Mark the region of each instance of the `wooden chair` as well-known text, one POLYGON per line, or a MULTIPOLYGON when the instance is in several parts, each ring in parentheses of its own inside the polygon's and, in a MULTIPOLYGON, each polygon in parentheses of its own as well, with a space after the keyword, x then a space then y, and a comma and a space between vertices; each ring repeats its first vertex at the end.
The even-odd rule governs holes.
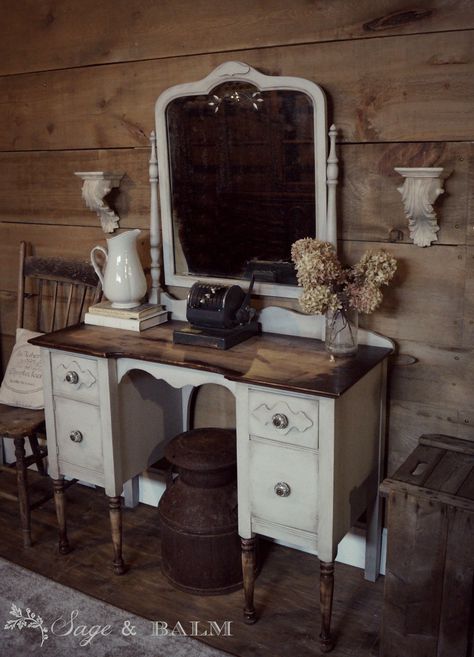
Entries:
MULTIPOLYGON (((100 284, 92 267, 89 263, 68 261, 61 258, 46 258, 27 255, 27 245, 23 241, 20 246, 20 260, 18 286, 17 328, 27 328, 34 331, 49 332, 80 322, 89 305, 98 301, 101 295, 100 284)), ((2 447, 2 439, 13 440, 15 448, 15 462, 10 465, 0 465, 0 472, 16 473, 18 492, 18 497, 0 489, 0 497, 18 500, 24 547, 31 547, 31 509, 36 508, 52 497, 52 492, 31 503, 27 472, 29 466, 36 464, 39 472, 46 476, 45 459, 47 452, 45 441, 44 410, 33 410, 0 404, 0 452, 2 447), (25 455, 25 439, 28 439, 32 453, 29 457, 25 455)))

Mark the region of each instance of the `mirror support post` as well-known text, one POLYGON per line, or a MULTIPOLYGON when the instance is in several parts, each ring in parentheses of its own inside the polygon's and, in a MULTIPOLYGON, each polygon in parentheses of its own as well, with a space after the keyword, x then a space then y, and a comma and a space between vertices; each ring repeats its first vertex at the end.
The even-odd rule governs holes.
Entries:
POLYGON ((336 187, 338 183, 338 159, 336 153, 336 140, 337 130, 334 124, 330 126, 329 134, 330 146, 329 155, 327 161, 327 182, 328 192, 327 215, 327 231, 326 240, 337 246, 337 226, 336 203, 336 187))
POLYGON ((149 164, 149 178, 151 191, 150 214, 150 238, 151 260, 151 275, 152 285, 149 297, 149 303, 159 304, 160 300, 160 295, 161 291, 160 284, 160 260, 161 232, 160 221, 158 211, 158 170, 157 153, 155 132, 153 130, 150 135, 151 153, 149 164))

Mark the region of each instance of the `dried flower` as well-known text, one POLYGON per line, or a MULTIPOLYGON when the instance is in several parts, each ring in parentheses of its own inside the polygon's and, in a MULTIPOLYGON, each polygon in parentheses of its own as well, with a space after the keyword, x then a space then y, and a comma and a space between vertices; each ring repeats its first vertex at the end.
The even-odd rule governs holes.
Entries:
POLYGON ((335 250, 332 243, 314 239, 312 238, 304 238, 294 242, 291 248, 291 254, 293 261, 297 263, 302 256, 308 254, 317 254, 323 257, 328 254, 335 254, 335 250))
POLYGON ((348 283, 346 290, 349 306, 355 309, 360 313, 369 314, 375 311, 382 301, 382 294, 379 287, 371 283, 367 283, 361 286, 355 283, 348 283))
POLYGON ((335 311, 342 308, 342 304, 336 293, 331 292, 330 286, 324 285, 316 285, 318 286, 308 288, 304 290, 299 300, 300 305, 304 311, 309 314, 324 314, 329 310, 335 311))
POLYGON ((309 287, 322 284, 326 284, 332 281, 336 281, 340 280, 342 272, 341 267, 334 253, 327 257, 322 257, 314 253, 307 253, 300 258, 296 266, 298 284, 303 287, 309 287))
POLYGON ((376 252, 368 251, 361 259, 359 263, 354 266, 353 270, 356 277, 362 278, 368 283, 379 286, 388 284, 392 279, 396 271, 397 265, 397 261, 389 254, 384 251, 378 251, 376 252))
POLYGON ((292 246, 291 253, 296 269, 298 284, 304 289, 299 301, 303 310, 308 313, 324 314, 328 311, 345 310, 353 308, 362 313, 372 313, 380 304, 382 300, 381 286, 389 283, 395 274, 397 262, 391 255, 383 251, 368 251, 357 264, 352 267, 343 268, 331 243, 309 238, 297 240, 292 246))
POLYGON ((342 273, 342 268, 335 251, 334 247, 331 243, 305 238, 294 243, 291 251, 293 260, 296 266, 298 284, 304 288, 320 284, 326 284, 331 281, 337 281, 341 279, 342 273))

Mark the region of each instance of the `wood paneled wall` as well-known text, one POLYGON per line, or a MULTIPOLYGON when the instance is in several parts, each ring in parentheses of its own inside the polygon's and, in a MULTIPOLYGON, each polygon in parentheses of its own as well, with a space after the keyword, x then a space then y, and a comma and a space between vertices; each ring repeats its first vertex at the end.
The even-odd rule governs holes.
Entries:
MULTIPOLYGON (((184 0, 180 2, 145 0, 5 0, 0 27, 0 326, 4 363, 13 343, 17 246, 21 238, 32 242, 37 253, 87 256, 91 247, 103 239, 96 216, 84 208, 80 193, 81 181, 72 174, 79 170, 122 170, 127 173, 116 201, 122 228, 148 228, 148 135, 153 126, 153 105, 158 94, 170 85, 201 78, 221 62, 236 58, 268 73, 307 77, 321 84, 328 95, 329 119, 338 125, 342 176, 338 191, 339 237, 347 260, 357 259, 368 248, 386 248, 399 259, 399 270, 380 310, 365 321, 366 325, 395 339, 399 349, 390 369, 389 464, 390 472, 408 454, 422 432, 441 432, 474 440, 474 179, 474 3, 470 0, 373 0, 319 2, 308 0, 184 0), (440 225, 439 242, 425 250, 411 244, 397 186, 402 183, 393 166, 444 166, 447 176, 444 195, 437 204, 440 225), (390 231, 400 229, 402 238, 391 244, 390 231)), ((205 423, 213 406, 204 397, 198 410, 199 422, 205 423)), ((224 394, 218 405, 223 414, 228 403, 224 394)))

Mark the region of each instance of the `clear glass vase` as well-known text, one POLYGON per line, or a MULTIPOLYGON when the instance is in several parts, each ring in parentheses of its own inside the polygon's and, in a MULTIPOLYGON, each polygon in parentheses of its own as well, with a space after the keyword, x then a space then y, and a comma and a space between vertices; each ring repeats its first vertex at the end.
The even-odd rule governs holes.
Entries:
POLYGON ((358 349, 358 312, 353 309, 342 309, 335 311, 328 311, 326 314, 326 323, 325 342, 326 350, 335 357, 340 357, 354 355, 358 349))

